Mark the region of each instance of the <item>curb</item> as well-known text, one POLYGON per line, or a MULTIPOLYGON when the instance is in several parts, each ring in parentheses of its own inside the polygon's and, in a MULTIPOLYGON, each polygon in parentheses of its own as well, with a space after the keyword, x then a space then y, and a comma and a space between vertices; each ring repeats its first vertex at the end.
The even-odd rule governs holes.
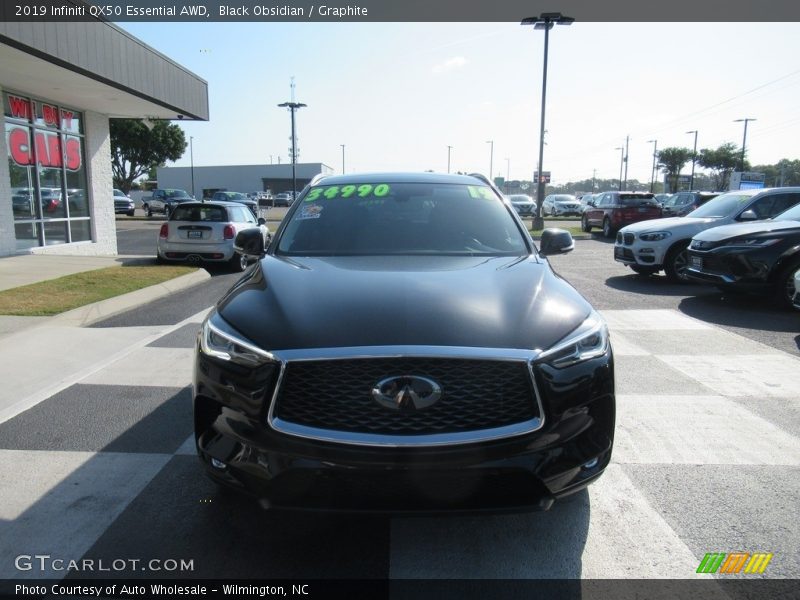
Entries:
POLYGON ((51 317, 45 321, 34 326, 39 326, 43 324, 65 326, 85 327, 104 319, 113 316, 151 301, 162 298, 196 285, 210 278, 210 274, 204 269, 199 269, 195 272, 185 275, 157 284, 118 296, 83 306, 51 317))

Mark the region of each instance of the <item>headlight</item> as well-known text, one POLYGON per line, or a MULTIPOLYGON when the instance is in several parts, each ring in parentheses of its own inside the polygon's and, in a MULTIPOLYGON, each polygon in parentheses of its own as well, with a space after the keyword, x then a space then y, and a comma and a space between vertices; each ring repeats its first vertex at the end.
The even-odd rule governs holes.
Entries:
POLYGON ((661 231, 657 232, 644 233, 639 235, 639 239, 643 241, 649 242, 660 241, 669 237, 672 235, 671 232, 665 231, 661 231))
POLYGON ((249 367, 255 367, 276 361, 275 357, 270 353, 241 338, 215 311, 203 323, 201 333, 201 352, 220 360, 234 362, 249 367))
POLYGON ((725 244, 727 246, 760 247, 766 247, 774 244, 780 242, 782 238, 744 238, 730 241, 725 244))
POLYGON ((597 312, 593 311, 587 319, 564 339, 540 355, 539 359, 557 368, 563 368, 594 358, 604 355, 607 351, 609 346, 609 337, 607 325, 604 320, 597 312))

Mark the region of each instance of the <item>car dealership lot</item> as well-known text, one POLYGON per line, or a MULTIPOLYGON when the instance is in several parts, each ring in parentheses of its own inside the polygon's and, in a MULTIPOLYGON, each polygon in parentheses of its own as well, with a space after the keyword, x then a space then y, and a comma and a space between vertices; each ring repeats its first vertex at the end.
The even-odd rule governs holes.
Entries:
MULTIPOLYGON (((616 358, 618 414, 614 457, 604 476, 590 488, 546 513, 492 516, 401 518, 378 516, 284 515, 266 513, 246 500, 221 496, 202 476, 191 438, 191 348, 201 319, 231 275, 221 275, 167 303, 143 307, 92 328, 120 339, 119 351, 94 364, 32 408, 0 424, 0 480, 13 484, 0 487, 0 577, 37 577, 40 572, 15 570, 14 558, 21 554, 45 553, 65 559, 193 559, 194 572, 169 572, 168 576, 216 577, 515 578, 555 577, 690 578, 706 552, 774 552, 766 577, 799 577, 800 532, 792 525, 800 498, 800 386, 796 340, 800 327, 796 313, 779 313, 759 300, 730 300, 710 288, 670 285, 661 277, 640 279, 613 261, 611 243, 578 240, 574 253, 552 259, 554 265, 609 321, 616 358)), ((133 576, 165 576, 128 569, 121 573, 133 576)))

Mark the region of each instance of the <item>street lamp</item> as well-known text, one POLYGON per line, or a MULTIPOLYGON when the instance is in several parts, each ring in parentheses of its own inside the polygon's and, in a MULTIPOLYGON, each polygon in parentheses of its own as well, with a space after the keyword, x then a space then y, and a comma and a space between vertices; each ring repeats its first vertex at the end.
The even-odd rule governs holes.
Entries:
POLYGON ((562 25, 570 25, 574 22, 574 18, 565 16, 557 12, 543 13, 539 16, 526 18, 521 21, 521 25, 533 25, 535 29, 543 29, 545 33, 544 42, 543 74, 540 129, 538 174, 537 191, 537 204, 536 215, 533 222, 533 229, 542 229, 544 225, 542 214, 542 207, 544 198, 545 186, 543 174, 543 150, 544 142, 547 75, 549 32, 556 23, 562 25))
POLYGON ((292 183, 293 187, 292 192, 292 198, 295 199, 297 183, 296 182, 296 157, 297 159, 296 144, 295 111, 308 105, 292 101, 279 104, 278 107, 285 107, 289 109, 291 113, 291 130, 292 152, 291 160, 292 166, 292 183))
POLYGON ((696 158, 697 146, 697 141, 698 131, 696 130, 686 131, 686 134, 694 134, 694 144, 692 156, 692 166, 690 182, 690 191, 693 191, 693 183, 694 179, 696 158))
POLYGON ((447 171, 448 175, 450 173, 451 157, 451 149, 454 147, 449 145, 447 146, 448 152, 447 167, 447 171))
POLYGON ((193 152, 193 136, 190 136, 190 165, 191 181, 192 197, 195 198, 195 188, 194 175, 193 152))
POLYGON ((509 189, 510 171, 510 159, 511 158, 507 157, 505 159, 507 163, 507 174, 505 182, 505 191, 507 194, 509 189))
POLYGON ((747 129, 747 125, 749 121, 754 121, 758 119, 752 118, 744 118, 740 119, 734 120, 734 122, 744 122, 744 131, 742 147, 741 153, 740 168, 740 172, 744 172, 744 166, 746 143, 747 129))
POLYGON ((489 178, 493 183, 493 176, 492 172, 493 166, 493 144, 494 144, 493 140, 492 140, 485 142, 490 145, 490 161, 489 178))
POLYGON ((342 151, 342 174, 345 174, 345 144, 340 144, 342 151))
POLYGON ((653 156, 653 160, 651 174, 650 193, 654 193, 654 184, 656 167, 657 145, 657 140, 648 140, 648 143, 654 143, 653 156))
POLYGON ((621 150, 620 165, 620 172, 619 177, 618 190, 622 191, 622 178, 623 172, 624 154, 625 149, 623 145, 622 147, 615 147, 615 150, 621 150))

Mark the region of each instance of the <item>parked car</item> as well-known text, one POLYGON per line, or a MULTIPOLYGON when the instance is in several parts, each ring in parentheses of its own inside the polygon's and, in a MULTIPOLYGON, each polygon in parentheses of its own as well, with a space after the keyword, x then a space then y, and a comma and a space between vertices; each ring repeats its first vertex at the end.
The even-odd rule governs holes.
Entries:
POLYGON ((114 189, 113 193, 115 209, 115 214, 125 214, 132 217, 135 213, 135 204, 131 198, 119 189, 114 189))
POLYGON ((665 217, 676 216, 684 216, 719 195, 719 192, 710 192, 690 191, 688 192, 679 192, 674 194, 662 204, 662 215, 665 217))
POLYGON ((12 210, 16 218, 34 218, 36 213, 34 207, 35 191, 31 188, 12 188, 12 210))
POLYGON ((693 236, 688 252, 689 261, 687 275, 689 279, 705 283, 710 283, 726 291, 771 293, 788 307, 792 305, 796 294, 795 279, 800 271, 800 202, 791 208, 775 216, 773 220, 749 222, 715 227, 693 236))
POLYGON ((651 219, 661 218, 661 210, 652 193, 642 192, 611 191, 598 194, 592 199, 592 205, 585 208, 582 217, 582 231, 589 232, 595 227, 601 227, 605 237, 611 238, 618 229, 635 222, 651 219))
POLYGON ((614 259, 628 266, 635 272, 642 275, 651 275, 663 269, 671 280, 678 282, 688 281, 687 271, 688 261, 687 249, 692 238, 704 230, 723 225, 771 218, 800 202, 800 187, 787 187, 731 191, 716 197, 685 217, 674 217, 639 223, 625 227, 617 234, 614 251, 614 259))
POLYGON ((246 205, 250 209, 254 216, 258 217, 258 207, 259 205, 257 201, 250 198, 245 193, 226 191, 216 191, 210 200, 217 201, 222 201, 235 202, 246 205))
POLYGON ((172 211, 167 222, 163 223, 160 229, 157 245, 157 259, 161 262, 193 262, 228 263, 233 271, 243 271, 247 265, 246 256, 235 253, 234 244, 236 234, 246 229, 253 229, 256 234, 262 237, 265 244, 271 235, 263 219, 257 219, 248 208, 239 203, 214 201, 202 202, 193 201, 179 204, 172 211))
POLYGON ((65 216, 62 204, 62 191, 60 188, 50 187, 42 187, 40 190, 42 210, 45 217, 58 217, 65 216))
POLYGON ((581 203, 573 195, 565 194, 552 194, 545 197, 542 203, 542 212, 543 216, 580 216, 582 209, 581 203))
POLYGON ((278 207, 287 207, 291 205, 294 199, 294 198, 291 192, 282 192, 275 195, 273 199, 273 206, 278 207))
POLYGON ((600 194, 594 194, 589 193, 582 195, 579 199, 581 206, 581 214, 589 207, 594 206, 594 200, 600 194))
POLYGON ((541 509, 597 479, 610 461, 614 427, 614 377, 612 353, 604 320, 542 257, 569 252, 575 244, 567 231, 545 229, 538 251, 519 217, 485 177, 426 173, 318 176, 292 206, 268 249, 252 230, 238 233, 236 245, 258 262, 249 278, 233 288, 202 323, 194 373, 194 417, 196 448, 213 481, 252 494, 268 507, 396 512, 541 509))
POLYGON ((188 194, 185 190, 179 189, 155 189, 150 198, 143 203, 143 209, 148 218, 154 213, 161 213, 168 217, 174 208, 181 203, 194 201, 194 198, 188 194))
POLYGON ((507 196, 513 207, 521 217, 532 217, 536 215, 537 204, 530 196, 523 194, 512 194, 507 196))
POLYGON ((667 193, 659 193, 654 195, 654 197, 659 204, 663 207, 666 202, 671 198, 673 194, 667 193))

